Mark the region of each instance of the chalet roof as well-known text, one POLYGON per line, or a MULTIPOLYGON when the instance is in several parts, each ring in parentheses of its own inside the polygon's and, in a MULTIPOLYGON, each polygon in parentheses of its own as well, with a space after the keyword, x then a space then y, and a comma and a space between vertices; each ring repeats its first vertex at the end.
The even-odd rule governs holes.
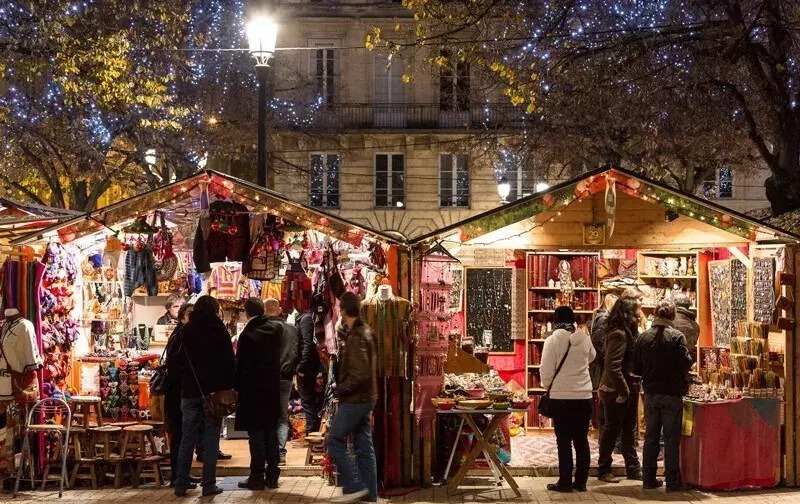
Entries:
POLYGON ((78 238, 91 234, 104 227, 119 231, 119 227, 134 218, 158 210, 165 210, 172 215, 171 222, 196 221, 200 213, 200 196, 204 190, 222 197, 228 197, 243 204, 253 211, 279 215, 307 229, 313 229, 338 239, 350 242, 357 242, 365 235, 386 243, 403 244, 398 239, 311 206, 297 202, 282 194, 256 185, 233 176, 212 170, 206 170, 200 173, 98 209, 60 222, 12 241, 12 245, 28 244, 57 236, 59 230, 69 229, 78 238))
POLYGON ((681 215, 700 221, 751 241, 800 241, 800 235, 796 229, 784 229, 671 187, 638 173, 623 168, 601 167, 553 187, 453 224, 414 239, 410 245, 436 241, 459 231, 463 243, 545 212, 569 205, 573 201, 605 190, 609 180, 615 183, 617 191, 645 200, 681 215))

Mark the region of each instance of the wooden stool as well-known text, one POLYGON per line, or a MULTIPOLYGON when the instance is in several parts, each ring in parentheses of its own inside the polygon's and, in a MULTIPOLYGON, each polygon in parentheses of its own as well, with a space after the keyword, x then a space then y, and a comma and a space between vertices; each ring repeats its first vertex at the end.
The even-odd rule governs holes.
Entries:
POLYGON ((119 422, 113 422, 108 425, 119 427, 124 429, 124 428, 136 425, 138 425, 138 422, 132 421, 123 421, 119 422))
POLYGON ((113 478, 115 490, 121 488, 122 484, 122 465, 124 461, 121 455, 120 449, 122 444, 122 428, 117 426, 108 425, 101 427, 95 427, 88 430, 92 436, 92 443, 95 449, 95 455, 99 456, 104 464, 108 464, 113 467, 113 472, 109 474, 113 478), (100 451, 96 450, 100 445, 100 451))
POLYGON ((305 439, 308 444, 305 462, 305 466, 321 465, 325 454, 325 442, 326 440, 324 435, 320 433, 312 433, 307 435, 305 439))
POLYGON ((163 483, 160 470, 160 463, 163 457, 158 453, 153 434, 153 426, 149 425, 138 424, 123 428, 123 438, 121 452, 123 458, 132 461, 131 473, 132 487, 137 488, 142 477, 146 477, 154 479, 156 486, 160 488, 163 483), (150 455, 147 454, 146 442, 150 444, 150 455), (150 471, 143 473, 142 469, 150 466, 150 471))
POLYGON ((163 449, 161 450, 162 454, 169 451, 169 446, 165 427, 165 423, 163 421, 149 420, 145 420, 141 422, 144 425, 149 425, 153 427, 153 435, 156 437, 160 437, 164 439, 163 449))
POLYGON ((70 446, 72 450, 74 458, 74 465, 68 488, 74 488, 77 480, 87 480, 91 482, 92 489, 96 490, 98 487, 96 467, 98 463, 102 462, 103 458, 98 456, 94 456, 89 453, 90 446, 87 438, 88 434, 86 430, 80 427, 75 427, 70 430, 70 446))
POLYGON ((101 407, 101 398, 96 396, 72 396, 70 402, 73 406, 73 416, 78 416, 82 417, 82 424, 84 429, 90 429, 90 417, 93 408, 97 426, 103 426, 102 412, 101 407))

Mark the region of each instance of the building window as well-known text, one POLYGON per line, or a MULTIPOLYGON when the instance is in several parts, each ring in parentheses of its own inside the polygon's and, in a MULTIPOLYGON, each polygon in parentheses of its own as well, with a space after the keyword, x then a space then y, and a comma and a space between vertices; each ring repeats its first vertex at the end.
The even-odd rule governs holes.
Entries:
POLYGON ((468 208, 470 204, 470 183, 468 167, 468 156, 464 154, 450 154, 442 153, 440 156, 439 179, 439 200, 440 206, 445 208, 449 207, 468 208))
POLYGON ((317 48, 311 51, 310 64, 310 74, 316 97, 321 103, 329 107, 335 103, 336 99, 336 89, 338 85, 338 79, 340 64, 340 55, 339 50, 332 47, 338 43, 334 41, 310 41, 310 46, 317 48))
POLYGON ((729 166, 726 165, 716 171, 714 175, 703 181, 701 188, 701 195, 707 199, 729 199, 733 198, 733 174, 729 166))
POLYGON ((510 186, 510 192, 507 201, 512 202, 530 195, 537 191, 536 188, 537 183, 534 177, 527 170, 521 169, 517 166, 507 168, 503 174, 510 186))
POLYGON ((309 201, 311 206, 320 207, 339 207, 340 203, 339 194, 339 179, 340 157, 338 154, 326 153, 315 153, 310 155, 310 174, 309 201))
POLYGON ((377 154, 375 158, 375 207, 396 208, 400 209, 405 207, 405 183, 404 156, 401 154, 377 154))
POLYGON ((470 89, 469 66, 465 61, 452 61, 450 51, 442 51, 442 56, 448 59, 447 64, 441 68, 440 75, 440 110, 445 111, 464 111, 469 110, 469 95, 470 89))

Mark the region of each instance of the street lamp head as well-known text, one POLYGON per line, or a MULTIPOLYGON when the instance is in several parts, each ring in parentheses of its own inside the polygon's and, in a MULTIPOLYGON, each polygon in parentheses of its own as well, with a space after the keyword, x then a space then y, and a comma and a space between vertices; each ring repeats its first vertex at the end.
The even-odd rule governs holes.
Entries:
POLYGON ((508 180, 503 176, 498 183, 497 188, 498 194, 501 198, 502 202, 506 202, 509 195, 511 191, 511 186, 508 180))
POLYGON ((250 54, 256 59, 256 66, 267 66, 275 51, 278 26, 271 18, 265 17, 258 17, 247 23, 247 32, 250 54))

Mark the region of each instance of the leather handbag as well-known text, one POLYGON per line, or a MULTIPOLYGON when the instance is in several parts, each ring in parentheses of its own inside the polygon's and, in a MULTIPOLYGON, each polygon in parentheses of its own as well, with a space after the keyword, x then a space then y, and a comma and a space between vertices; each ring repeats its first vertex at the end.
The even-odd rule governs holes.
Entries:
POLYGON ((232 389, 217 391, 207 395, 203 392, 202 387, 192 364, 185 346, 183 348, 188 363, 202 397, 203 397, 203 402, 204 416, 217 419, 224 418, 236 412, 238 405, 238 392, 232 389))
POLYGON ((568 343, 568 348, 560 362, 557 368, 550 385, 545 393, 540 399, 538 407, 538 411, 541 416, 552 418, 552 405, 550 397, 550 391, 554 383, 556 378, 565 362, 572 345, 568 343))
POLYGON ((166 394, 168 385, 166 364, 163 361, 168 346, 167 344, 162 352, 159 362, 150 380, 149 384, 150 396, 157 396, 166 394))

